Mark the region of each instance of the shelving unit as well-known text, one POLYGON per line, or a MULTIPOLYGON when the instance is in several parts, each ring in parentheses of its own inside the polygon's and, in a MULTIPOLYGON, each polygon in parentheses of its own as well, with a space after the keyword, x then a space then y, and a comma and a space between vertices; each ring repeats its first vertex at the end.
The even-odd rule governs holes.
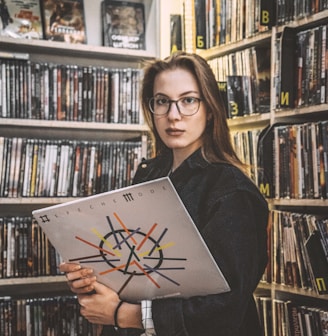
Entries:
MULTIPOLYGON (((8 37, 0 37, 0 57, 9 54, 14 57, 29 59, 32 62, 43 62, 66 65, 103 67, 123 69, 127 68, 140 69, 145 61, 160 57, 161 52, 167 52, 166 48, 161 45, 160 34, 163 25, 168 26, 169 11, 163 4, 156 0, 139 0, 145 4, 146 32, 146 50, 119 49, 101 46, 101 31, 100 0, 84 0, 85 8, 88 44, 71 44, 42 40, 29 40, 15 39, 8 37)), ((141 157, 147 157, 149 148, 147 143, 148 127, 142 122, 138 124, 74 121, 63 121, 28 119, 0 118, 0 131, 1 137, 14 138, 59 139, 86 141, 118 141, 133 140, 138 138, 142 139, 141 157)), ((5 278, 0 278, 0 297, 12 297, 13 299, 61 296, 73 296, 68 288, 66 278, 60 274, 56 276, 43 276, 20 278, 15 277, 5 278)), ((23 197, 13 198, 1 197, 0 202, 0 217, 25 216, 31 216, 32 210, 76 199, 72 197, 23 197)))
MULTIPOLYGON (((285 26, 291 27, 298 31, 318 26, 322 24, 328 24, 328 10, 326 9, 312 15, 306 15, 302 18, 292 21, 280 26, 274 26, 269 30, 260 32, 251 37, 247 37, 240 41, 216 46, 206 50, 197 50, 195 51, 209 61, 227 55, 255 46, 266 45, 270 45, 271 51, 271 107, 269 113, 248 115, 247 116, 228 119, 228 124, 232 132, 241 132, 256 129, 261 129, 279 123, 292 124, 297 123, 314 122, 328 120, 328 103, 294 108, 277 108, 275 103, 276 95, 275 68, 276 46, 275 41, 277 37, 281 35, 285 26)), ((275 300, 293 301, 298 302, 301 306, 307 304, 314 307, 319 307, 327 310, 328 294, 322 295, 317 294, 315 290, 307 290, 274 283, 261 282, 256 291, 255 295, 270 298, 273 321, 272 319, 273 330, 267 330, 266 335, 275 336, 280 335, 275 324, 279 323, 277 315, 274 311, 275 307, 275 300)), ((327 217, 328 203, 328 199, 291 199, 283 198, 279 199, 274 198, 268 199, 270 210, 295 212, 305 214, 316 214, 327 217)), ((185 0, 187 9, 192 2, 185 0)))

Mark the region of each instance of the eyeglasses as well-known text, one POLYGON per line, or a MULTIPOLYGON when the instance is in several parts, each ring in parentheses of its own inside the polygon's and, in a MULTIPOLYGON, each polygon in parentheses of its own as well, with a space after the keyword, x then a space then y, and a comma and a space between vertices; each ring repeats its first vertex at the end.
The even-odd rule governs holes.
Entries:
POLYGON ((191 116, 197 113, 199 109, 202 99, 195 97, 183 97, 177 100, 171 100, 165 97, 152 97, 149 101, 149 107, 151 112, 156 115, 164 115, 169 113, 172 103, 176 103, 175 104, 180 114, 186 116, 191 116))

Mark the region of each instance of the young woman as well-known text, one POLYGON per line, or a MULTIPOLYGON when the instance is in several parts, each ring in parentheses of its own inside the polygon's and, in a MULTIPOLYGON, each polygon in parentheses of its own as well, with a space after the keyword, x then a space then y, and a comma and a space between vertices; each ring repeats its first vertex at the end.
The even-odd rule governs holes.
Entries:
POLYGON ((81 314, 93 323, 104 325, 103 335, 207 336, 249 335, 256 336, 261 334, 253 293, 267 264, 266 230, 268 213, 267 204, 252 181, 246 176, 245 168, 238 159, 232 147, 225 112, 215 78, 207 62, 198 55, 179 52, 163 60, 157 60, 147 66, 145 70, 142 89, 142 105, 146 119, 154 136, 156 157, 142 162, 134 178, 134 184, 169 175, 177 191, 198 228, 210 251, 231 287, 231 291, 227 293, 203 296, 195 296, 188 299, 178 298, 156 299, 139 303, 122 302, 116 292, 97 282, 90 269, 85 269, 75 264, 64 263, 60 267, 61 271, 66 272, 71 290, 78 294, 78 299, 81 306, 81 314))

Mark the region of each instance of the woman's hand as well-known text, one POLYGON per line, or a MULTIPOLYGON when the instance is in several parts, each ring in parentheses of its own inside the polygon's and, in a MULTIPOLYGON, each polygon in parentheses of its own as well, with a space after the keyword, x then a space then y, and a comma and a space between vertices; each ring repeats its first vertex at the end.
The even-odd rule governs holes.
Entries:
POLYGON ((59 265, 59 271, 66 273, 66 277, 68 281, 68 284, 72 292, 78 294, 78 300, 81 306, 80 313, 90 322, 96 324, 114 324, 114 313, 117 306, 120 301, 119 297, 116 292, 105 286, 97 282, 92 269, 82 267, 78 264, 74 263, 63 263, 59 265), (94 290, 94 293, 89 293, 94 290))
POLYGON ((94 294, 78 294, 78 300, 81 306, 80 312, 82 316, 86 318, 90 322, 94 324, 107 324, 114 325, 114 314, 117 307, 120 301, 120 299, 116 292, 102 284, 98 282, 94 282, 92 286, 95 292, 94 294))
MULTIPOLYGON (((62 263, 59 267, 59 271, 66 273, 66 277, 71 291, 77 294, 78 300, 81 307, 80 312, 88 321, 94 324, 111 325, 115 325, 114 317, 116 308, 117 308, 120 301, 121 301, 117 293, 110 288, 98 282, 91 269, 82 267, 78 264, 74 263, 62 263)), ((142 329, 143 327, 141 320, 141 311, 140 304, 135 304, 124 302, 119 309, 119 313, 117 313, 117 322, 120 327, 131 328, 137 328, 142 329)))
POLYGON ((93 270, 88 268, 82 268, 79 264, 73 263, 63 263, 59 265, 59 271, 66 273, 66 277, 68 281, 68 285, 73 293, 80 294, 91 292, 94 288, 94 284, 97 278, 93 274, 93 270))

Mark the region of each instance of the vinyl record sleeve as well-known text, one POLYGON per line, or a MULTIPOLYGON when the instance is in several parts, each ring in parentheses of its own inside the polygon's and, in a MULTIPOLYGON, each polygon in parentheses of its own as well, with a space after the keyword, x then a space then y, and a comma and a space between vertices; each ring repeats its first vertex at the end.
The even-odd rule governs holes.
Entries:
POLYGON ((93 268, 99 282, 104 283, 119 293, 122 299, 133 301, 169 296, 180 296, 186 298, 191 296, 212 294, 230 291, 229 286, 179 197, 168 176, 159 179, 96 195, 33 211, 33 215, 61 256, 67 262, 78 262, 83 266, 93 268))

